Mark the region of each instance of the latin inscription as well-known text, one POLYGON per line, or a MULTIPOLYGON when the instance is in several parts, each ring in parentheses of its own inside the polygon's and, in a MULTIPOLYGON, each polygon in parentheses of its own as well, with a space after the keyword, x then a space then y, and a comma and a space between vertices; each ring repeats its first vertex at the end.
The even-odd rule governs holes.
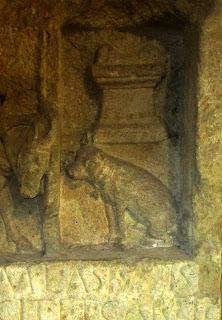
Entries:
POLYGON ((119 265, 107 265, 99 263, 82 263, 56 263, 8 266, 0 268, 0 320, 10 320, 14 319, 23 320, 73 320, 77 319, 104 320, 121 320, 184 319, 219 320, 219 309, 208 299, 199 299, 194 295, 197 289, 195 279, 198 272, 194 263, 177 263, 177 267, 170 265, 157 266, 153 265, 139 264, 135 266, 119 265), (187 286, 187 282, 195 285, 189 295, 182 294, 178 297, 179 287, 187 286), (163 275, 159 280, 160 269, 163 275), (159 290, 161 285, 164 290, 159 290))
POLYGON ((14 300, 2 302, 0 304, 0 320, 10 320, 14 319, 21 320, 77 320, 81 319, 100 320, 148 320, 159 319, 163 320, 174 319, 186 319, 219 320, 219 309, 214 305, 206 303, 200 312, 199 308, 201 301, 196 301, 196 304, 193 299, 179 301, 175 312, 166 307, 164 311, 154 306, 148 304, 146 305, 138 302, 113 300, 107 301, 102 303, 96 300, 89 300, 83 299, 81 300, 65 299, 63 300, 14 300))

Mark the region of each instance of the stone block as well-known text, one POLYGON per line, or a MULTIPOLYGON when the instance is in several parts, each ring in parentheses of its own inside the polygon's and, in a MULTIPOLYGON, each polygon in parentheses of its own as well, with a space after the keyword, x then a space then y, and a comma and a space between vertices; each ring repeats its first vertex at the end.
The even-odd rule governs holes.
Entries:
POLYGON ((0 319, 3 320, 10 320, 15 319, 22 320, 21 315, 21 303, 18 301, 14 300, 11 301, 1 302, 0 305, 0 319))
POLYGON ((171 287, 172 289, 178 297, 188 297, 194 295, 199 292, 198 282, 199 268, 197 264, 193 263, 181 263, 174 265, 172 268, 172 280, 171 287))

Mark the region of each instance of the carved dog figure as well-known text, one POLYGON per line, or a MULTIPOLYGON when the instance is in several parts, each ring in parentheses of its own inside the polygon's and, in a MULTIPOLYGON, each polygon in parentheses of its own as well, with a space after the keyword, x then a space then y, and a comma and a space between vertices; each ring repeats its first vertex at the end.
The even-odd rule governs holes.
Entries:
POLYGON ((73 165, 69 170, 69 174, 73 179, 86 181, 99 189, 106 207, 106 212, 109 225, 110 236, 110 240, 116 242, 121 241, 125 234, 124 213, 126 209, 134 220, 144 225, 147 229, 147 236, 156 239, 163 239, 175 229, 175 219, 176 215, 172 196, 168 189, 157 178, 147 171, 127 162, 108 155, 99 149, 93 146, 83 146, 77 151, 75 161, 73 165))
POLYGON ((11 119, 10 125, 4 124, 4 130, 1 130, 0 140, 0 213, 5 226, 7 236, 9 241, 15 242, 18 251, 27 250, 31 249, 31 245, 27 239, 23 237, 21 233, 15 225, 12 218, 14 210, 13 201, 8 184, 8 179, 15 175, 19 185, 21 196, 25 198, 35 198, 41 191, 41 187, 43 179, 48 170, 51 152, 51 148, 54 138, 55 118, 50 118, 48 114, 43 113, 25 117, 27 116, 18 117, 15 119, 11 119))
POLYGON ((32 140, 26 142, 26 143, 19 153, 15 165, 15 171, 17 179, 20 185, 20 191, 21 195, 25 198, 33 198, 37 196, 41 191, 42 179, 48 171, 51 153, 51 149, 53 142, 55 138, 55 120, 54 118, 47 121, 44 119, 38 119, 35 124, 34 131, 34 136, 32 140))

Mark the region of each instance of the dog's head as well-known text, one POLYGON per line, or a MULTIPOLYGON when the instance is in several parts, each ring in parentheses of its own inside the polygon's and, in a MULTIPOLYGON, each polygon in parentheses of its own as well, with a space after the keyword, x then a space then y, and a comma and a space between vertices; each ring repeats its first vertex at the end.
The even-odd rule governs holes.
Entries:
MULTIPOLYGON (((44 136, 40 135, 36 132, 34 137, 31 141, 27 141, 24 145, 17 157, 16 170, 16 174, 18 181, 20 185, 20 191, 22 196, 26 198, 34 198, 40 193, 44 175, 46 174, 49 164, 50 157, 51 137, 49 132, 44 136)), ((38 131, 35 127, 36 131, 38 131)))
POLYGON ((56 123, 56 119, 54 114, 50 114, 51 117, 42 115, 37 118, 34 123, 34 134, 33 138, 26 140, 18 155, 15 169, 17 178, 20 185, 20 191, 22 196, 26 198, 33 198, 43 191, 42 189, 44 178, 47 173, 49 166, 51 154, 51 147, 54 140, 54 136, 56 123))
POLYGON ((71 178, 75 180, 91 180, 94 178, 95 172, 99 164, 99 161, 102 155, 102 153, 100 150, 93 146, 89 146, 85 145, 87 146, 82 146, 77 150, 74 162, 72 166, 68 169, 68 173, 71 178))

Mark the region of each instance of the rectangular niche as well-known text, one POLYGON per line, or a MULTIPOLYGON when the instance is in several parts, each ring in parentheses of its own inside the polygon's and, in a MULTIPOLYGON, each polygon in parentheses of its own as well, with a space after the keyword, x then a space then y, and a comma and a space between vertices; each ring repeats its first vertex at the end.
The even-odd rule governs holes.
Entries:
POLYGON ((91 248, 96 251, 102 250, 104 257, 118 257, 118 250, 122 251, 122 256, 128 252, 161 257, 161 252, 168 252, 169 256, 180 251, 191 253, 192 223, 191 196, 194 147, 195 111, 190 112, 188 104, 192 103, 183 92, 189 93, 189 88, 194 85, 187 81, 186 67, 188 66, 186 38, 182 32, 166 28, 136 28, 132 30, 77 30, 70 25, 63 28, 62 41, 62 76, 61 90, 62 94, 61 143, 61 158, 65 168, 61 183, 60 213, 59 211, 61 239, 63 246, 69 251, 78 252, 78 247, 91 248))
MULTIPOLYGON (((106 260, 151 257, 163 259, 183 258, 192 253, 192 192, 195 165, 196 79, 196 32, 158 26, 133 28, 129 30, 82 29, 69 23, 61 28, 61 34, 45 35, 41 49, 36 45, 28 49, 28 42, 19 41, 24 35, 19 33, 17 37, 24 55, 31 50, 34 61, 30 60, 30 70, 33 80, 31 94, 21 75, 25 62, 18 60, 15 66, 20 85, 13 86, 10 70, 5 69, 5 77, 0 94, 0 135, 0 197, 1 201, 0 238, 1 249, 0 262, 45 259, 83 259, 106 260), (39 71, 31 65, 39 65, 39 71)), ((4 42, 7 49, 13 39, 7 36, 4 42)))

